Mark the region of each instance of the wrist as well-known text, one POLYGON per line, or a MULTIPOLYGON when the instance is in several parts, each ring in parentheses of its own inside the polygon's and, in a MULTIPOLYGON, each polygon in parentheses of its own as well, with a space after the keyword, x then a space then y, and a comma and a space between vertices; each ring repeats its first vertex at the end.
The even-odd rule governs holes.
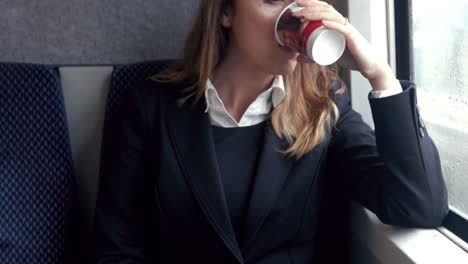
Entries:
POLYGON ((392 88, 395 84, 396 76, 388 65, 385 65, 388 67, 384 67, 378 71, 377 72, 377 73, 370 77, 368 79, 372 87, 373 92, 374 91, 381 91, 386 90, 392 88))

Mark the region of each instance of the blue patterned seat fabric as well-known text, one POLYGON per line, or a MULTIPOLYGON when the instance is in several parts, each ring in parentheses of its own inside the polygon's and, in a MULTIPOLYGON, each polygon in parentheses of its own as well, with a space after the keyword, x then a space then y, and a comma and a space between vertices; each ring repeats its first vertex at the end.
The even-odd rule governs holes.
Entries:
POLYGON ((73 203, 74 183, 72 169, 72 160, 64 104, 58 72, 54 67, 34 64, 16 64, 0 63, 0 264, 17 263, 65 263, 67 252, 66 245, 67 235, 73 203))
POLYGON ((159 72, 175 62, 174 60, 158 60, 154 61, 150 61, 138 63, 115 66, 111 76, 111 80, 106 105, 102 143, 102 156, 108 148, 106 144, 109 144, 110 134, 114 131, 113 127, 115 123, 119 118, 118 112, 121 110, 123 99, 127 96, 130 89, 137 83, 159 72))

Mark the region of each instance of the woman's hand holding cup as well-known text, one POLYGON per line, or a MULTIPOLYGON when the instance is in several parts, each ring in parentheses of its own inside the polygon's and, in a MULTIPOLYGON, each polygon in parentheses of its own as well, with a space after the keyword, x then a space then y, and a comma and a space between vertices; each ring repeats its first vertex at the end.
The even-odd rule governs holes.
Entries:
MULTIPOLYGON (((321 21, 326 28, 334 30, 344 35, 346 40, 346 48, 344 54, 337 62, 340 65, 349 69, 358 71, 371 82, 374 90, 382 90, 388 88, 387 85, 394 85, 395 76, 390 67, 386 62, 377 56, 370 44, 364 37, 352 24, 348 22, 348 19, 341 14, 331 5, 323 1, 313 0, 297 0, 296 4, 304 9, 294 12, 292 15, 305 21, 321 21)), ((300 62, 305 63, 313 62, 306 56, 300 55, 300 62)))

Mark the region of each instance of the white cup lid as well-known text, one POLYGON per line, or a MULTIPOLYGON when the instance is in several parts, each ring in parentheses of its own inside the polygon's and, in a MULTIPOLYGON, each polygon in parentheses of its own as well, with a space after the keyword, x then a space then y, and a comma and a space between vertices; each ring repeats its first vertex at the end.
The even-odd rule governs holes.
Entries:
POLYGON ((344 35, 334 30, 325 28, 326 27, 322 26, 314 31, 312 35, 309 38, 306 46, 308 55, 318 64, 324 66, 330 65, 336 62, 342 55, 346 47, 346 41, 344 35))

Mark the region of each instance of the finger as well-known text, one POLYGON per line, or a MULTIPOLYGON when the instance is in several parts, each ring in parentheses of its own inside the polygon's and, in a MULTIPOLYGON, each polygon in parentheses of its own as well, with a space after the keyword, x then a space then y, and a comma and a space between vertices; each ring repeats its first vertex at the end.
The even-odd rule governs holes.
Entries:
POLYGON ((336 21, 324 20, 322 21, 323 25, 328 28, 331 29, 335 30, 341 33, 347 37, 351 34, 349 33, 355 28, 348 22, 346 25, 342 23, 336 21))
POLYGON ((330 6, 329 4, 323 1, 313 0, 297 0, 295 1, 297 5, 305 7, 310 6, 330 6))
POLYGON ((337 13, 333 12, 328 12, 312 10, 310 11, 303 12, 299 14, 294 14, 295 17, 299 18, 303 18, 312 21, 328 20, 335 21, 343 21, 344 17, 337 13))
POLYGON ((316 12, 320 12, 327 13, 325 12, 331 13, 334 11, 329 8, 321 6, 316 6, 318 7, 307 7, 302 9, 298 11, 293 12, 292 14, 295 16, 299 16, 303 15, 307 13, 316 12))
POLYGON ((337 11, 331 6, 327 7, 323 6, 318 6, 320 7, 308 7, 296 12, 295 12, 291 14, 295 17, 301 18, 305 18, 312 21, 315 20, 334 20, 338 22, 345 23, 346 19, 342 14, 337 11))
POLYGON ((302 7, 304 7, 299 10, 293 13, 301 13, 301 11, 312 10, 317 10, 330 11, 334 11, 336 10, 332 6, 328 4, 324 4, 320 1, 315 1, 311 2, 305 2, 305 3, 301 5, 297 4, 302 7))
POLYGON ((346 40, 346 45, 351 53, 355 54, 359 52, 364 52, 368 54, 372 53, 372 48, 368 41, 364 37, 349 21, 346 25, 333 21, 323 21, 323 25, 328 28, 339 32, 345 36, 346 40))

